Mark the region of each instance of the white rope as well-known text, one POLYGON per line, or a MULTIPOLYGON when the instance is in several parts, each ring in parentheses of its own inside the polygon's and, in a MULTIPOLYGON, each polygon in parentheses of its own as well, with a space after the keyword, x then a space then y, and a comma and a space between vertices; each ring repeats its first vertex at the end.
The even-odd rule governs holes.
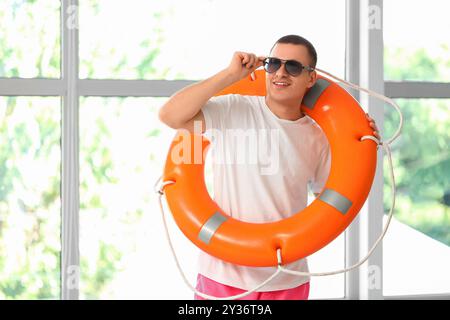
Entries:
POLYGON ((375 137, 373 136, 366 136, 368 135, 361 137, 361 141, 368 140, 372 140, 377 144, 377 148, 378 150, 378 146, 383 144, 382 142, 375 137))
MULTIPOLYGON (((264 286, 268 283, 280 273, 283 271, 279 269, 264 281, 252 289, 240 294, 232 296, 224 297, 217 297, 206 294, 199 291, 190 284, 180 264, 172 243, 168 229, 163 207, 162 200, 163 193, 160 193, 158 197, 159 204, 161 211, 164 226, 166 237, 168 241, 170 249, 174 258, 176 265, 184 281, 189 288, 195 293, 203 298, 213 300, 232 300, 241 298, 246 296, 258 290, 264 286)), ((175 182, 169 180, 167 184, 171 184, 175 182)))
POLYGON ((318 68, 314 68, 318 71, 340 82, 346 86, 357 90, 362 91, 383 101, 389 104, 395 108, 399 115, 399 125, 396 131, 392 137, 384 142, 386 144, 391 144, 399 136, 403 126, 403 117, 401 111, 399 107, 395 102, 395 101, 390 98, 378 93, 368 89, 364 88, 335 76, 325 71, 318 68))
POLYGON ((328 276, 348 272, 360 266, 368 260, 384 237, 389 227, 393 214, 395 206, 396 190, 395 179, 392 161, 391 152, 389 145, 399 136, 403 126, 403 117, 400 109, 393 100, 385 96, 346 81, 320 69, 316 68, 316 70, 350 87, 364 92, 388 103, 394 107, 399 114, 400 119, 398 128, 393 137, 383 142, 372 136, 363 136, 360 141, 368 140, 372 140, 377 143, 377 146, 381 145, 388 156, 388 162, 389 162, 392 191, 392 200, 391 207, 386 224, 381 234, 363 259, 357 263, 347 268, 328 272, 314 272, 316 273, 294 271, 283 267, 281 259, 281 249, 277 249, 277 257, 278 263, 277 270, 268 278, 256 287, 241 294, 227 297, 219 297, 208 295, 197 290, 191 285, 182 269, 172 243, 165 217, 162 201, 164 186, 175 183, 175 181, 168 180, 163 182, 159 188, 157 186, 161 180, 161 176, 155 183, 155 190, 158 194, 158 199, 166 235, 169 245, 177 267, 186 285, 197 295, 207 299, 216 300, 232 300, 242 298, 256 291, 264 286, 282 272, 289 274, 300 276, 328 276))

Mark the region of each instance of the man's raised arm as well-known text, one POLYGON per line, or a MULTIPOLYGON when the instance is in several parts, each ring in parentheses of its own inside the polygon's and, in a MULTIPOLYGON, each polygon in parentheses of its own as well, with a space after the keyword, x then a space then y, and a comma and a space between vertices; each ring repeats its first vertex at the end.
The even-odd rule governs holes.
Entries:
POLYGON ((201 109, 207 102, 212 97, 218 92, 224 89, 234 83, 246 77, 252 72, 262 65, 264 57, 257 57, 253 54, 242 52, 235 52, 231 62, 228 67, 209 78, 186 87, 175 93, 162 107, 159 111, 159 119, 168 126, 174 129, 179 129, 183 128, 188 130, 193 131, 193 125, 194 121, 201 121, 203 130, 205 130, 204 119, 201 109))

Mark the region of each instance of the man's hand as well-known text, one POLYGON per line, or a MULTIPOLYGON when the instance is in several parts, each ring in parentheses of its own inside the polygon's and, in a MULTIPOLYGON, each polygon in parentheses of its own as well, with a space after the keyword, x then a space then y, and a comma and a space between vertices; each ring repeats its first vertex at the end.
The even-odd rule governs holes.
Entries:
POLYGON ((374 120, 370 117, 368 113, 366 113, 366 116, 369 121, 369 125, 375 130, 373 132, 376 138, 380 140, 381 140, 381 138, 379 134, 379 131, 376 125, 374 120))
POLYGON ((235 52, 231 62, 227 69, 226 69, 235 82, 247 77, 249 75, 264 64, 263 62, 265 58, 264 56, 257 57, 254 53, 239 52, 235 52))

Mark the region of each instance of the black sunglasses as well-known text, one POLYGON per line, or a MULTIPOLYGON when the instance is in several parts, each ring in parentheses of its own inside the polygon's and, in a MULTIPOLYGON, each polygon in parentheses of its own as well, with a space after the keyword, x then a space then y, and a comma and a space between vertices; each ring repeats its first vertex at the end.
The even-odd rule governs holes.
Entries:
POLYGON ((293 76, 297 76, 301 74, 304 68, 308 71, 312 71, 315 69, 309 66, 304 66, 299 62, 295 60, 284 60, 277 58, 273 57, 269 57, 264 60, 264 69, 269 73, 273 73, 277 71, 281 66, 283 64, 285 65, 285 69, 287 73, 293 76))

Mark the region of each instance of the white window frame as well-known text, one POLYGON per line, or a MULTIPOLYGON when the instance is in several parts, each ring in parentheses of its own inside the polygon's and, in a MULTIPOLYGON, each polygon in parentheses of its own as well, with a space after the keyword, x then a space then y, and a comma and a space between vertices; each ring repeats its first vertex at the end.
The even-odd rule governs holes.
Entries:
MULTIPOLYGON (((352 82, 394 98, 423 98, 446 99, 450 98, 450 83, 436 82, 404 81, 385 81, 383 55, 384 51, 383 34, 383 0, 346 0, 346 41, 346 77, 352 82), (378 28, 371 26, 374 13, 373 8, 379 8, 381 23, 378 28)), ((346 265, 350 266, 366 255, 368 249, 382 232, 383 210, 383 159, 382 148, 378 152, 377 172, 367 201, 361 213, 348 229, 346 236, 346 265)), ((383 296, 383 244, 381 243, 366 263, 359 269, 346 275, 346 299, 442 299, 450 299, 450 293, 438 294, 383 296), (371 288, 370 277, 375 275, 370 273, 374 265, 379 272, 378 286, 371 288)), ((362 105, 367 107, 367 111, 376 122, 379 128, 384 128, 383 104, 379 101, 365 97, 360 97, 358 93, 352 92, 362 105)))
MULTIPOLYGON (((38 78, 34 79, 8 78, 0 78, 0 96, 62 96, 62 161, 61 184, 62 220, 61 243, 61 300, 79 300, 79 267, 80 263, 79 240, 79 100, 81 96, 120 97, 168 97, 181 88, 196 82, 188 80, 95 80, 79 79, 79 57, 78 42, 79 34, 77 21, 78 13, 78 0, 61 0, 61 77, 57 79, 38 78), (70 27, 75 17, 76 27, 70 27)), ((376 29, 368 28, 370 8, 377 5, 381 10, 382 17, 383 0, 346 0, 346 78, 352 82, 385 94, 393 98, 450 98, 449 83, 400 81, 384 81, 383 68, 383 27, 376 29)), ((383 203, 383 161, 379 160, 377 166, 377 173, 368 199, 361 212, 345 233, 345 259, 346 267, 352 265, 365 255, 369 247, 382 231, 383 203)), ((450 299, 450 294, 436 295, 405 296, 383 297, 382 279, 380 279, 381 286, 371 290, 368 281, 370 271, 368 266, 378 266, 382 276, 382 243, 364 266, 345 275, 345 299, 450 299)), ((370 99, 365 101, 357 92, 351 92, 361 101, 381 129, 383 125, 383 108, 379 101, 370 99)), ((382 149, 377 155, 382 159, 382 149)))

